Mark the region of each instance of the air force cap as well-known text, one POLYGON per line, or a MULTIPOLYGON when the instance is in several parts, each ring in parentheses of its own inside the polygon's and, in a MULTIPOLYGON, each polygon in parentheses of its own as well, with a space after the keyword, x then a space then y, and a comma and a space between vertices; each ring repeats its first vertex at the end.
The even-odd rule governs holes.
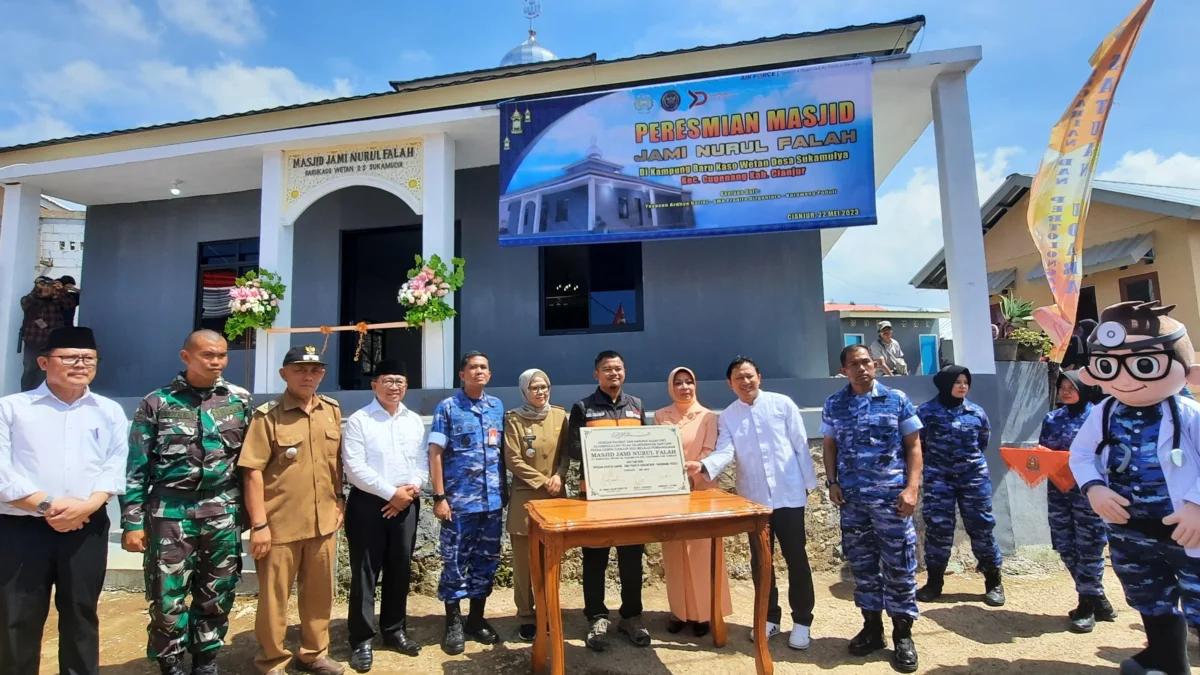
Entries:
POLYGON ((282 365, 285 367, 291 364, 306 364, 327 365, 322 356, 314 346, 308 345, 303 345, 290 348, 284 357, 282 365))

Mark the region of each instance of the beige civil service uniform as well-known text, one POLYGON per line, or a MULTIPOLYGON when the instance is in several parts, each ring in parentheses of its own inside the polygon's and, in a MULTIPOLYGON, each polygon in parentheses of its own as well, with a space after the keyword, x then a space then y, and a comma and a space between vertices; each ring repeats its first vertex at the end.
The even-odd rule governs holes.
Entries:
POLYGON ((262 470, 267 521, 273 538, 270 552, 255 564, 260 587, 255 630, 259 648, 254 662, 261 672, 286 669, 294 655, 284 646, 290 590, 296 582, 300 620, 300 650, 297 658, 308 664, 327 654, 329 643, 329 625, 333 603, 336 542, 343 482, 341 455, 341 411, 336 399, 315 395, 310 412, 295 398, 287 393, 255 410, 240 454, 239 467, 262 470), (287 456, 294 447, 294 457, 287 456))
POLYGON ((544 486, 553 475, 558 475, 564 484, 564 488, 559 497, 565 496, 565 483, 569 460, 566 452, 567 414, 562 407, 552 406, 545 419, 538 421, 528 420, 511 411, 505 413, 505 458, 507 469, 513 473, 513 479, 507 524, 511 540, 514 596, 518 617, 531 618, 535 616, 534 600, 530 577, 526 502, 552 498, 544 486), (527 453, 532 443, 533 457, 527 453), (533 437, 531 442, 526 440, 527 435, 533 437))

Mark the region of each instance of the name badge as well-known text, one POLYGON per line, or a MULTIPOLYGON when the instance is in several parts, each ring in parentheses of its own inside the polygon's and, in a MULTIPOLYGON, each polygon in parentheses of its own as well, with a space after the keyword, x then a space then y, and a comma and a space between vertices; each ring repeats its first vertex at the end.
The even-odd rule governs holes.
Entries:
POLYGON ((640 419, 643 415, 637 411, 627 411, 625 414, 626 417, 640 419))
POLYGON ((487 436, 487 443, 489 447, 495 447, 499 445, 500 435, 499 429, 488 429, 487 436))

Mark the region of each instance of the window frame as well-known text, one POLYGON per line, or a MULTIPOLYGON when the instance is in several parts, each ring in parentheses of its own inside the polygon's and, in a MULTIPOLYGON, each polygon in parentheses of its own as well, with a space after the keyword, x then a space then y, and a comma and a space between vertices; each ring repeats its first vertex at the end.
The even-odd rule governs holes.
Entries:
POLYGON ((865 342, 865 334, 861 333, 843 333, 843 348, 851 346, 852 344, 858 346, 867 346, 865 342), (853 343, 847 342, 847 338, 851 338, 853 337, 857 337, 859 342, 853 343))
MULTIPOLYGON (((203 275, 206 270, 222 270, 234 268, 236 277, 240 277, 251 269, 256 270, 260 268, 259 262, 249 263, 240 262, 230 263, 203 263, 204 257, 203 252, 205 247, 226 244, 234 244, 238 245, 237 258, 242 256, 241 246, 249 241, 260 245, 260 238, 256 236, 230 239, 197 242, 196 249, 196 284, 194 294, 194 305, 193 330, 199 330, 203 327, 201 323, 203 316, 203 275)), ((248 348, 253 349, 255 345, 254 331, 250 331, 249 347, 245 339, 230 341, 228 346, 229 350, 244 350, 248 348)), ((262 254, 260 249, 257 255, 262 254)))
MULTIPOLYGON (((636 278, 634 291, 637 305, 637 323, 610 324, 579 329, 546 329, 546 281, 545 277, 546 249, 559 247, 538 247, 538 294, 539 336, 557 336, 641 332, 645 331, 645 313, 643 289, 644 285, 644 248, 639 240, 634 242, 619 242, 625 244, 636 244, 639 258, 638 263, 639 273, 636 278)), ((587 292, 589 303, 591 302, 591 291, 590 256, 589 254, 588 285, 587 292)), ((600 246, 612 244, 576 244, 571 246, 600 246)))
POLYGON ((1157 301, 1162 302, 1162 294, 1157 271, 1153 271, 1145 273, 1126 277, 1118 279, 1119 293, 1122 302, 1129 302, 1128 287, 1133 284, 1142 281, 1150 281, 1152 296, 1152 301, 1157 301))

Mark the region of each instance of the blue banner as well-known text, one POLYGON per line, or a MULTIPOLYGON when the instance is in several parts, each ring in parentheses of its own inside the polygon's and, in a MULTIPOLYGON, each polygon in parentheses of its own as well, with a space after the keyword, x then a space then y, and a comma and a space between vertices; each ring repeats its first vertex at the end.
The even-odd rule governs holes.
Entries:
POLYGON ((501 105, 499 235, 502 246, 595 243, 741 234, 876 224, 870 59, 858 60, 566 97, 508 102, 501 105))

